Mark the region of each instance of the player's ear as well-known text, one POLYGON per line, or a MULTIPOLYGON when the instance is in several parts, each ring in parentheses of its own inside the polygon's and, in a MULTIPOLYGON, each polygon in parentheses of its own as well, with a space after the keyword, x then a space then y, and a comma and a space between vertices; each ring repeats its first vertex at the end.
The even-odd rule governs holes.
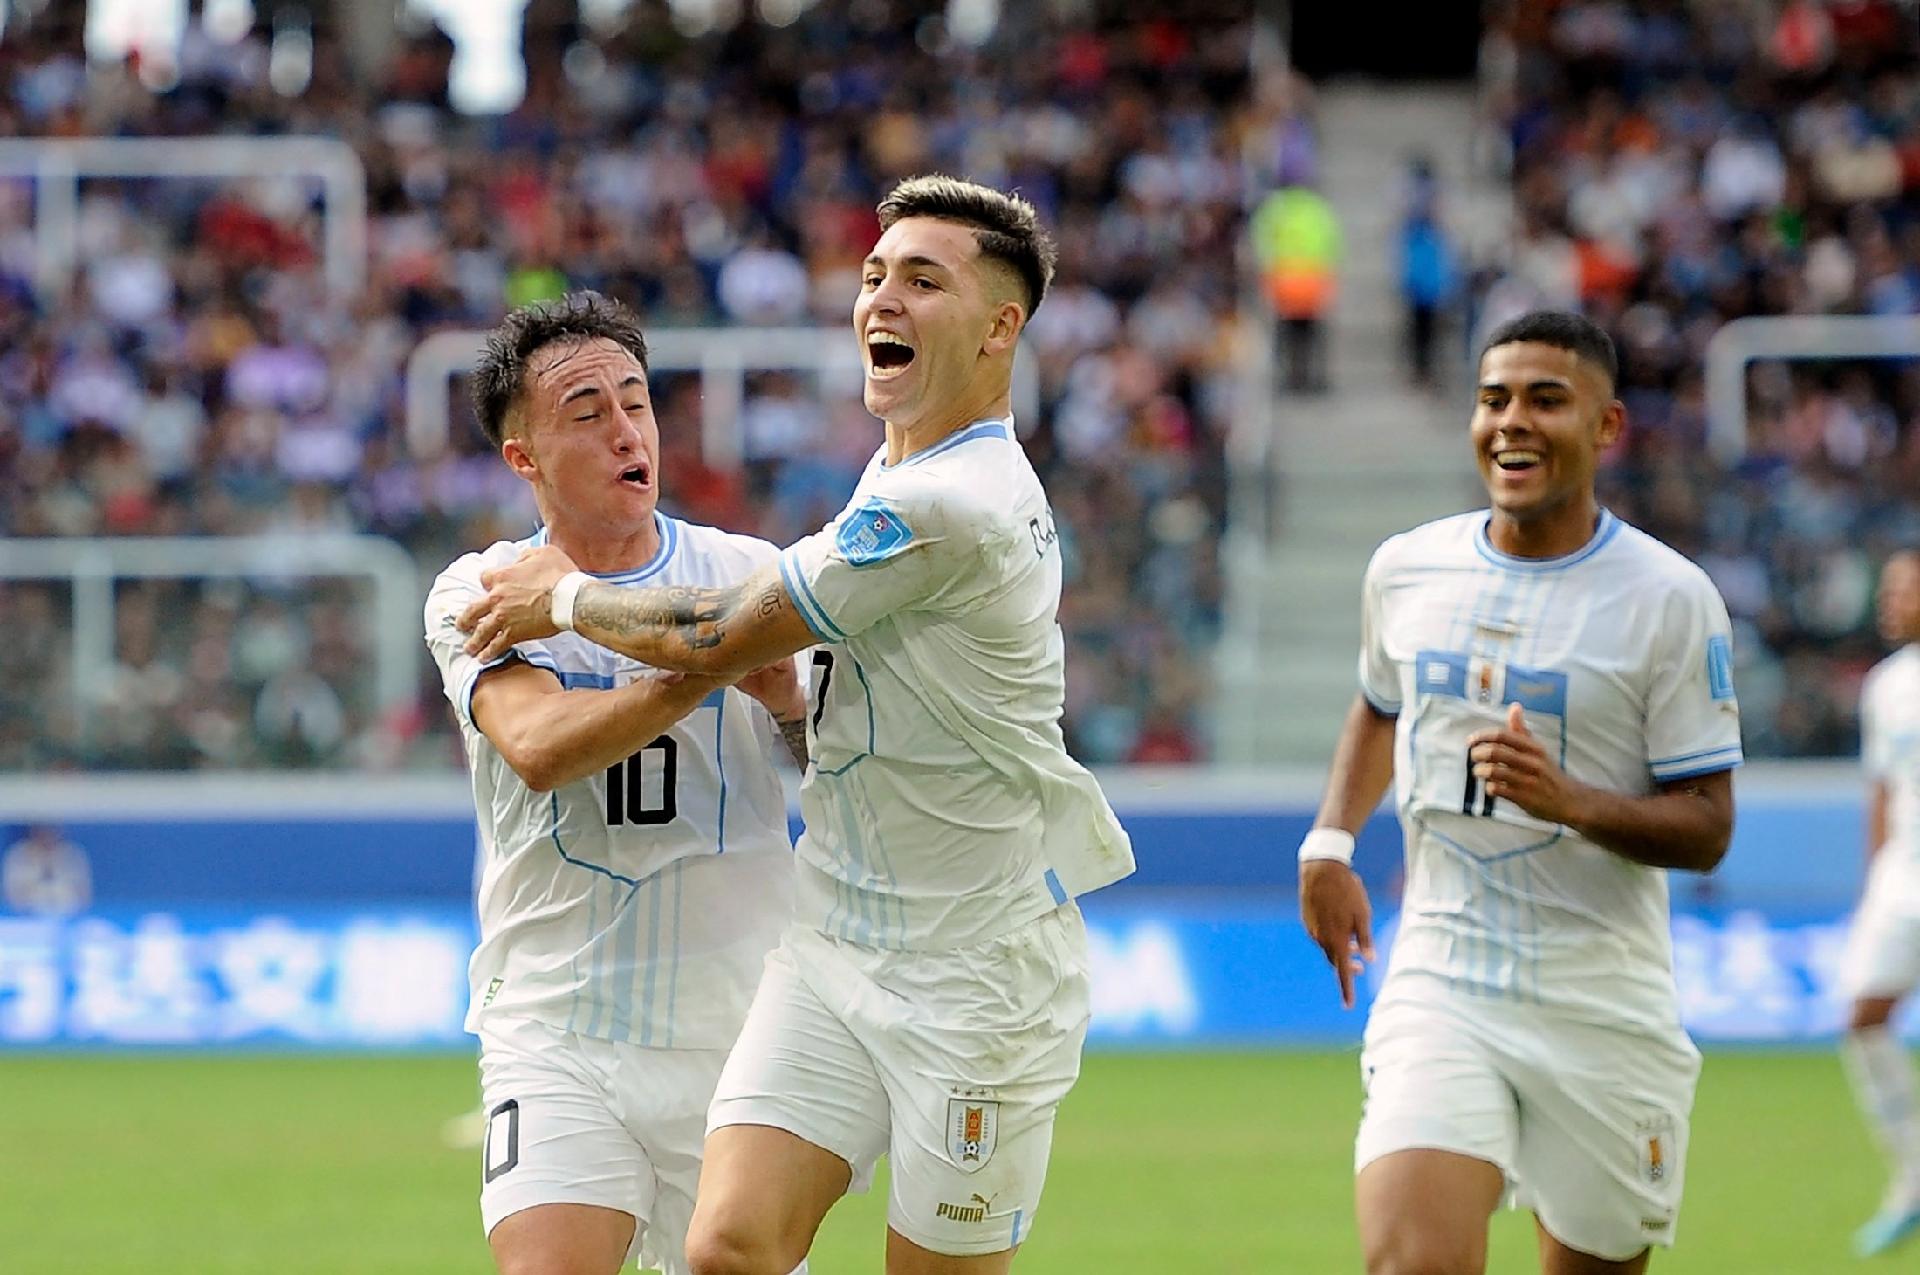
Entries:
POLYGON ((530 482, 536 481, 539 471, 536 458, 523 430, 515 429, 505 435, 499 449, 503 460, 516 475, 530 482))
POLYGON ((1610 400, 1600 419, 1596 435, 1597 449, 1603 452, 1611 447, 1619 438, 1624 428, 1625 416, 1625 407, 1621 400, 1615 398, 1610 400))
POLYGON ((1002 300, 994 308, 983 348, 986 353, 997 355, 1012 349, 1017 342, 1025 321, 1024 307, 1014 300, 1002 300))

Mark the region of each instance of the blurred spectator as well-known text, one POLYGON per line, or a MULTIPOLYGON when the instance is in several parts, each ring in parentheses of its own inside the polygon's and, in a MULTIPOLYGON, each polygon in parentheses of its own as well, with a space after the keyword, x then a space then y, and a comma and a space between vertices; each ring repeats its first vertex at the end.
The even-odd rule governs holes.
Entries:
POLYGON ((1435 346, 1439 330, 1456 285, 1455 251, 1440 216, 1438 181, 1430 158, 1416 157, 1409 166, 1407 205, 1401 228, 1401 289, 1407 315, 1406 337, 1409 366, 1415 384, 1430 388, 1435 382, 1435 346))
POLYGON ((0 856, 0 894, 9 910, 26 915, 49 917, 71 916, 86 911, 92 900, 92 879, 88 858, 84 850, 53 825, 34 825, 0 856))
POLYGON ((1320 393, 1328 389, 1324 323, 1334 299, 1343 240, 1336 214, 1327 199, 1309 186, 1285 186, 1263 197, 1253 213, 1251 230, 1264 290, 1277 318, 1276 359, 1285 370, 1285 387, 1292 392, 1320 393))

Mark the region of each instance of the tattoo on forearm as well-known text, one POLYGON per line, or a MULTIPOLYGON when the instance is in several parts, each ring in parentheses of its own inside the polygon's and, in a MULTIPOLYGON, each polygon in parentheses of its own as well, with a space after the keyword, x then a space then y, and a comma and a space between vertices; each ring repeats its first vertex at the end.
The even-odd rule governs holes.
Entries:
POLYGON ((807 723, 805 713, 789 720, 780 720, 776 721, 789 751, 800 769, 805 770, 810 760, 807 738, 807 723))
POLYGON ((760 620, 769 620, 779 613, 785 604, 785 590, 779 582, 773 582, 766 587, 754 604, 754 610, 760 620))
POLYGON ((677 586, 657 589, 597 588, 583 589, 575 605, 576 626, 591 625, 620 639, 638 639, 647 650, 669 653, 676 649, 703 650, 719 646, 725 637, 727 624, 739 600, 740 589, 703 589, 677 586))

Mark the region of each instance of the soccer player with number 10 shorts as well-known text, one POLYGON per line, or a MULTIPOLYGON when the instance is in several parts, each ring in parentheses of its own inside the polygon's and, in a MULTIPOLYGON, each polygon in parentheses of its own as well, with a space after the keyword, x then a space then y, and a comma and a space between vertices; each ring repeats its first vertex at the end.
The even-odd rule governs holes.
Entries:
POLYGON ((653 665, 705 676, 734 676, 818 643, 811 762, 803 785, 796 924, 775 951, 715 1097, 688 1254, 695 1275, 782 1275, 806 1252, 825 1212, 886 1153, 893 1171, 885 1265, 889 1275, 997 1275, 1008 1270, 1039 1204, 1057 1107, 1076 1079, 1090 1010, 1086 933, 1074 898, 1131 872, 1132 848, 1093 778, 1066 754, 1059 722, 1064 695, 1060 545, 1044 492, 1013 431, 1011 385, 1015 344, 1048 284, 1055 251, 1026 201, 967 182, 930 176, 901 182, 878 207, 883 233, 866 262, 852 320, 865 366, 864 402, 885 424, 885 438, 838 517, 783 552, 777 565, 735 589, 626 589, 586 580, 561 553, 541 548, 492 576, 487 598, 462 618, 478 657, 563 628, 653 665))
POLYGON ((1326 798, 1300 853, 1302 919, 1334 967, 1347 1004, 1360 963, 1373 957, 1367 894, 1349 865, 1355 833, 1393 783, 1406 847, 1406 887, 1389 966, 1370 1015, 1361 1061, 1366 1097, 1356 1148, 1356 1209, 1367 1270, 1374 1275, 1477 1275, 1485 1269, 1488 1218, 1505 1197, 1535 1212, 1546 1275, 1636 1275, 1675 1236, 1699 1056, 1678 1020, 1665 869, 1711 870, 1725 853, 1733 823, 1731 770, 1742 761, 1727 612, 1708 576, 1685 558, 1601 508, 1593 488, 1597 462, 1623 426, 1612 341, 1581 316, 1538 312, 1499 328, 1482 353, 1470 438, 1492 508, 1439 520, 1386 540, 1374 554, 1364 581, 1360 691, 1335 750, 1326 798))

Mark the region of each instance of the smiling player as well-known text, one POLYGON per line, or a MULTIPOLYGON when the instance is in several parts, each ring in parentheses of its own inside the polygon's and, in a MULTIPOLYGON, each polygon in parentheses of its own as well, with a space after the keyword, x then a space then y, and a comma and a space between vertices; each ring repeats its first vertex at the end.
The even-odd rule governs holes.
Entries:
POLYGON ((1333 965, 1348 1004, 1358 959, 1371 959, 1369 902, 1349 863, 1356 832, 1393 781, 1406 845, 1407 886, 1390 966, 1367 1028, 1362 1064, 1368 1094, 1356 1148, 1356 1205, 1363 1248, 1371 1275, 1475 1275, 1485 1269, 1488 1218, 1508 1191, 1537 1214, 1542 1270, 1552 1275, 1632 1275, 1647 1268, 1650 1245, 1673 1242, 1699 1056, 1679 1024, 1673 981, 1665 868, 1709 871, 1724 854, 1734 822, 1730 770, 1742 761, 1725 605, 1697 566, 1599 507, 1593 485, 1598 458, 1621 430, 1614 350, 1605 333, 1580 316, 1538 312, 1498 329, 1482 354, 1471 439, 1492 508, 1436 521, 1387 540, 1375 553, 1364 581, 1360 690, 1338 743, 1317 825, 1300 848, 1302 919, 1333 965))

